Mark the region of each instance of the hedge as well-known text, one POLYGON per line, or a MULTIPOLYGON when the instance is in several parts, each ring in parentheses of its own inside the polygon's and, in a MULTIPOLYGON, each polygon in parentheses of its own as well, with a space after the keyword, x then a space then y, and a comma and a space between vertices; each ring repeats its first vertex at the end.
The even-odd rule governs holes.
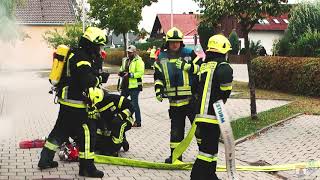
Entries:
POLYGON ((296 57, 287 57, 267 56, 262 57, 258 57, 252 61, 252 66, 255 83, 256 87, 265 89, 276 90, 304 95, 313 96, 320 96, 320 58, 296 57))
MULTIPOLYGON (((105 63, 114 65, 118 65, 120 66, 122 62, 122 58, 124 57, 124 52, 122 51, 111 51, 107 53, 107 57, 105 61, 105 63)), ((146 51, 139 51, 138 53, 141 57, 143 60, 145 64, 145 68, 147 69, 151 69, 152 64, 153 66, 154 61, 151 61, 149 57, 149 53, 146 51)))

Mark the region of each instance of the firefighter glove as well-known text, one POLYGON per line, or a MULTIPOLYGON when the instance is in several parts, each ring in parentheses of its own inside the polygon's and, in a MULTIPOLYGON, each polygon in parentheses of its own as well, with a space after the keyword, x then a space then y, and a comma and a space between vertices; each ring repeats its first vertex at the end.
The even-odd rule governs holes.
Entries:
POLYGON ((89 107, 87 108, 88 118, 91 119, 92 119, 96 120, 100 118, 100 114, 98 110, 94 105, 93 107, 89 107))
POLYGON ((100 82, 101 83, 106 83, 108 79, 110 74, 106 72, 102 72, 102 74, 101 72, 99 76, 100 82))
POLYGON ((176 62, 176 67, 179 69, 187 71, 191 68, 191 64, 189 64, 185 62, 180 59, 179 58, 176 62))
POLYGON ((157 100, 160 102, 164 101, 163 100, 163 96, 164 95, 160 94, 156 96, 157 100))

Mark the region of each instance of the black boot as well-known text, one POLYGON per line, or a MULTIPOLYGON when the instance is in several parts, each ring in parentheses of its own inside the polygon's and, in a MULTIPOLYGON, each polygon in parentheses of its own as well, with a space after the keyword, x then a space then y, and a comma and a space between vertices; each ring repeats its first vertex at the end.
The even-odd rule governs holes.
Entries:
POLYGON ((79 175, 81 176, 90 177, 98 178, 102 178, 104 175, 103 171, 97 170, 93 162, 93 159, 88 160, 86 159, 80 159, 79 175))
MULTIPOLYGON (((165 163, 172 164, 172 158, 173 150, 175 150, 171 148, 171 154, 166 160, 165 158, 165 163)), ((179 159, 178 160, 182 161, 182 156, 181 156, 177 158, 179 159)))
POLYGON ((38 167, 41 169, 54 168, 58 167, 58 162, 54 161, 53 160, 55 153, 55 151, 53 151, 45 147, 44 147, 41 152, 41 156, 39 161, 38 163, 38 167))
POLYGON ((191 175, 190 174, 191 180, 206 179, 215 180, 219 180, 215 172, 216 172, 216 162, 208 162, 198 159, 197 158, 192 168, 191 175))
POLYGON ((122 147, 125 152, 127 152, 129 149, 129 144, 127 140, 126 139, 125 137, 123 140, 122 147))
MULTIPOLYGON (((165 158, 165 163, 172 164, 172 156, 169 156, 166 160, 165 158)), ((178 160, 182 161, 182 157, 181 155, 178 159, 178 160)))

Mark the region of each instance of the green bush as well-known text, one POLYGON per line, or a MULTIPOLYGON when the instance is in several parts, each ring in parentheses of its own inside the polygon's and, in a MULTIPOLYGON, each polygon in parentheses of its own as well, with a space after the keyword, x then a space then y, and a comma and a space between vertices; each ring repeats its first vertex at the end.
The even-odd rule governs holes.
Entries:
MULTIPOLYGON (((109 51, 107 54, 107 60, 106 58, 105 63, 113 65, 117 65, 120 66, 122 62, 122 58, 124 57, 124 52, 122 51, 109 51)), ((151 61, 149 57, 149 53, 148 53, 145 51, 139 51, 138 53, 139 55, 143 60, 145 64, 145 68, 147 69, 151 69, 152 64, 153 66, 154 61, 151 61)))
POLYGON ((82 25, 80 24, 65 24, 63 32, 56 29, 52 31, 46 31, 43 36, 43 38, 47 43, 49 46, 50 47, 56 48, 58 45, 62 44, 66 45, 70 47, 77 47, 78 45, 79 39, 82 35, 83 34, 82 29, 82 25))
POLYGON ((203 50, 206 50, 207 48, 208 41, 210 37, 214 35, 214 30, 213 26, 209 23, 202 21, 199 25, 197 30, 199 35, 200 43, 203 50))
POLYGON ((316 30, 320 30, 320 20, 319 22, 320 16, 320 2, 318 1, 311 2, 300 3, 291 10, 290 15, 290 22, 288 26, 288 34, 291 41, 292 42, 294 42, 298 40, 300 36, 301 36, 308 31, 308 29, 312 30, 312 31, 316 30))
POLYGON ((239 38, 236 32, 236 31, 233 30, 230 34, 229 36, 229 40, 231 44, 232 49, 230 53, 230 54, 237 55, 239 51, 240 44, 239 43, 239 38))
POLYGON ((288 29, 282 38, 278 42, 274 44, 274 54, 282 56, 319 56, 319 43, 317 39, 319 39, 320 25, 320 1, 314 1, 316 2, 301 3, 297 5, 291 10, 290 15, 290 22, 288 26, 288 29))
POLYGON ((148 50, 148 48, 152 48, 154 46, 158 47, 156 48, 162 47, 163 41, 162 39, 159 39, 155 40, 150 40, 149 42, 143 43, 138 43, 134 44, 138 50, 139 49, 143 51, 146 50, 148 50))
MULTIPOLYGON (((258 50, 262 47, 261 42, 261 40, 259 40, 256 42, 255 42, 251 40, 249 46, 249 50, 250 48, 251 55, 258 55, 258 50)), ((241 55, 245 55, 246 54, 246 50, 247 49, 243 48, 241 49, 239 54, 241 55)))
POLYGON ((313 31, 309 30, 300 37, 299 37, 298 41, 294 44, 290 52, 290 55, 294 56, 315 57, 319 57, 320 55, 320 32, 316 31, 313 31))
POLYGON ((290 47, 291 46, 290 43, 289 38, 287 34, 287 32, 281 39, 273 44, 273 54, 281 56, 285 56, 289 55, 290 47))
POLYGON ((266 56, 264 57, 258 57, 252 61, 252 66, 255 83, 256 87, 265 89, 276 90, 294 93, 302 95, 315 96, 320 96, 320 58, 292 57, 274 57, 266 56))

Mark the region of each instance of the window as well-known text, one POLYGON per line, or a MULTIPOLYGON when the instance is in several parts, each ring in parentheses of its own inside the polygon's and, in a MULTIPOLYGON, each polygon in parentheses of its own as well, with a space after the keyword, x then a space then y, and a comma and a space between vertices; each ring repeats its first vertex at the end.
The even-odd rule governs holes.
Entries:
POLYGON ((259 24, 265 24, 262 22, 264 21, 260 19, 258 20, 259 24))
POLYGON ((283 19, 284 22, 288 24, 290 22, 286 19, 283 19))
POLYGON ((265 19, 260 19, 258 20, 259 24, 269 24, 269 21, 265 19))
POLYGON ((269 24, 269 21, 265 19, 263 19, 264 24, 269 24))
POLYGON ((280 24, 280 23, 277 19, 273 19, 273 20, 276 24, 280 24))

